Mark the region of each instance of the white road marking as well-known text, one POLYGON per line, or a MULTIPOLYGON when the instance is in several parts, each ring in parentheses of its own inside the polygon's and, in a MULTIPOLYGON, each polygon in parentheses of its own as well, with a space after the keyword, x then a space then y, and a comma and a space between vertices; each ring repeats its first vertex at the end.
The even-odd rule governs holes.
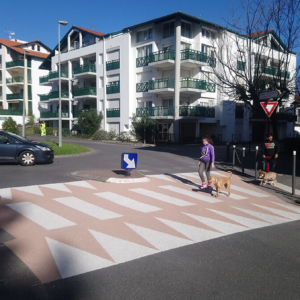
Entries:
POLYGON ((48 230, 56 229, 76 225, 76 224, 60 216, 30 202, 22 202, 18 203, 8 204, 5 205, 21 214, 35 223, 39 225, 48 230))
POLYGON ((37 185, 33 185, 35 186, 20 187, 14 188, 14 189, 25 192, 33 194, 40 196, 44 196, 40 189, 37 185))
POLYGON ((252 205, 254 205, 261 208, 269 211, 276 214, 287 218, 293 220, 300 220, 300 214, 298 214, 290 212, 284 211, 277 209, 268 207, 255 204, 252 205))
POLYGON ((96 188, 87 182, 85 181, 77 181, 73 182, 68 182, 64 184, 72 185, 74 186, 87 188, 92 189, 96 189, 96 188))
MULTIPOLYGON (((229 197, 230 198, 231 198, 235 200, 240 200, 247 199, 247 197, 242 196, 232 193, 231 193, 229 197)), ((224 188, 224 190, 221 190, 219 193, 219 195, 222 195, 228 197, 228 193, 227 189, 224 188)), ((213 190, 216 194, 216 189, 212 189, 212 192, 213 190)))
POLYGON ((40 186, 56 190, 65 192, 72 193, 63 183, 59 183, 55 184, 50 184, 40 185, 40 186))
POLYGON ((270 196, 262 193, 256 192, 252 190, 248 189, 232 184, 231 185, 231 189, 247 194, 251 196, 253 196, 261 198, 265 197, 269 197, 270 196))
POLYGON ((133 260, 142 257, 154 254, 158 252, 157 250, 150 248, 128 241, 108 235, 98 232, 91 230, 89 230, 94 237, 97 241, 106 251, 112 258, 116 263, 121 263, 133 260))
POLYGON ((0 189, 0 199, 3 198, 7 199, 12 200, 12 198, 11 189, 9 188, 3 188, 5 189, 0 189))
POLYGON ((179 199, 175 198, 162 194, 149 190, 141 188, 136 188, 138 189, 130 189, 130 191, 135 192, 142 195, 153 198, 157 200, 172 204, 179 206, 187 206, 194 205, 196 204, 192 203, 179 199))
POLYGON ((110 192, 104 192, 102 193, 96 193, 95 195, 105 199, 113 202, 119 205, 135 210, 146 213, 157 211, 162 209, 151 205, 145 204, 129 198, 110 192))
POLYGON ((266 227, 266 226, 270 226, 272 224, 263 221, 257 220, 252 219, 224 212, 211 209, 207 209, 209 210, 236 222, 248 227, 252 229, 266 227))
POLYGON ((198 192, 189 191, 184 189, 178 188, 174 186, 160 186, 160 188, 161 188, 172 191, 173 192, 185 195, 192 198, 210 203, 213 203, 222 202, 222 200, 219 200, 214 197, 210 196, 208 196, 202 195, 205 193, 200 191, 198 192))
POLYGON ((163 175, 147 175, 147 177, 154 178, 167 181, 174 182, 169 176, 163 175))
POLYGON ((151 229, 139 226, 133 224, 125 223, 125 224, 146 240, 160 251, 164 251, 187 245, 194 243, 193 242, 189 240, 181 238, 161 232, 156 231, 151 229))
POLYGON ((211 171, 211 175, 213 176, 220 177, 229 177, 230 175, 230 174, 229 172, 227 176, 220 173, 216 171, 211 171))
POLYGON ((100 269, 112 266, 114 263, 110 261, 95 255, 87 252, 49 238, 46 238, 48 245, 62 278, 65 278, 81 274, 100 269))
POLYGON ((105 220, 115 218, 122 217, 122 215, 110 211, 82 200, 75 197, 62 197, 64 198, 60 198, 52 199, 60 203, 86 214, 101 220, 105 220))
POLYGON ((300 206, 293 205, 289 204, 284 204, 275 202, 271 202, 282 207, 286 208, 295 212, 300 213, 300 206))
POLYGON ((248 230, 249 228, 222 221, 217 220, 196 215, 185 213, 184 214, 218 231, 225 234, 231 234, 248 230))
POLYGON ((201 242, 206 240, 213 239, 224 235, 222 234, 217 232, 204 229, 185 224, 155 217, 163 223, 174 229, 195 242, 201 242))

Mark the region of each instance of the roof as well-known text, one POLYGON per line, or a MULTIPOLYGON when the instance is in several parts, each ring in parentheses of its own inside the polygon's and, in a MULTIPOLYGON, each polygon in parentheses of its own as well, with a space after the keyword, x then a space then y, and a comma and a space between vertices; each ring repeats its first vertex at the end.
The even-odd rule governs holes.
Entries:
POLYGON ((268 30, 257 32, 251 34, 247 34, 247 36, 254 37, 252 38, 262 35, 264 35, 269 32, 273 31, 273 29, 269 29, 271 30, 268 30))
POLYGON ((89 33, 97 36, 101 36, 100 37, 105 35, 107 34, 96 31, 88 29, 73 25, 72 28, 76 28, 89 33))
POLYGON ((35 41, 27 42, 20 45, 26 45, 34 43, 36 43, 40 45, 46 49, 46 50, 50 52, 53 50, 39 40, 33 40, 35 41))
MULTIPOLYGON (((21 54, 24 54, 24 49, 23 49, 19 47, 25 44, 23 43, 22 43, 0 38, 0 44, 1 44, 11 49, 12 50, 21 54)), ((47 53, 42 53, 37 51, 33 51, 31 50, 27 53, 26 51, 26 55, 36 57, 43 58, 43 59, 47 58, 49 54, 47 53)), ((26 42, 25 45, 27 44, 26 42)))

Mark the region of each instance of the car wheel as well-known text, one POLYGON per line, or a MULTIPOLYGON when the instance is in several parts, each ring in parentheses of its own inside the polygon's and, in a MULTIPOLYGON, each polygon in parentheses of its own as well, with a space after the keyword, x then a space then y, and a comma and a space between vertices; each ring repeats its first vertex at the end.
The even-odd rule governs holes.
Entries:
POLYGON ((36 163, 36 159, 34 153, 30 151, 25 151, 21 153, 19 157, 19 161, 22 166, 32 166, 36 163))

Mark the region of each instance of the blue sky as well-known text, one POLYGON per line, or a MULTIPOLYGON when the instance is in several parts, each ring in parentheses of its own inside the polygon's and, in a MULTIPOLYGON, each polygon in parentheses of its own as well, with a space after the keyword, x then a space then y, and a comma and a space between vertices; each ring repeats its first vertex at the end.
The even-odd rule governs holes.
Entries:
POLYGON ((0 38, 9 38, 5 31, 9 28, 15 32, 15 38, 27 41, 30 41, 39 39, 52 49, 57 43, 57 20, 63 20, 68 21, 69 25, 62 28, 61 35, 65 34, 72 25, 76 25, 82 27, 106 33, 117 31, 126 27, 179 11, 187 13, 221 25, 225 24, 223 20, 228 16, 230 1, 218 0, 203 1, 195 0, 184 1, 174 0, 165 0, 161 1, 153 0, 149 1, 127 0, 120 0, 106 1, 104 6, 104 1, 54 0, 50 1, 40 0, 32 0, 26 1, 14 0, 13 2, 9 1, 3 1, 0 23, 0 38))

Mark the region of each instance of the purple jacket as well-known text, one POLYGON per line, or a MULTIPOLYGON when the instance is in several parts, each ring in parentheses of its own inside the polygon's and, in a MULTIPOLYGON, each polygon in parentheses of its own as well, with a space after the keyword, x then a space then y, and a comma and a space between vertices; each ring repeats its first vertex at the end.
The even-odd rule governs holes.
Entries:
POLYGON ((211 161, 213 164, 215 160, 214 150, 214 147, 210 144, 204 145, 202 144, 200 148, 200 153, 199 160, 202 161, 206 161, 204 162, 211 161))

